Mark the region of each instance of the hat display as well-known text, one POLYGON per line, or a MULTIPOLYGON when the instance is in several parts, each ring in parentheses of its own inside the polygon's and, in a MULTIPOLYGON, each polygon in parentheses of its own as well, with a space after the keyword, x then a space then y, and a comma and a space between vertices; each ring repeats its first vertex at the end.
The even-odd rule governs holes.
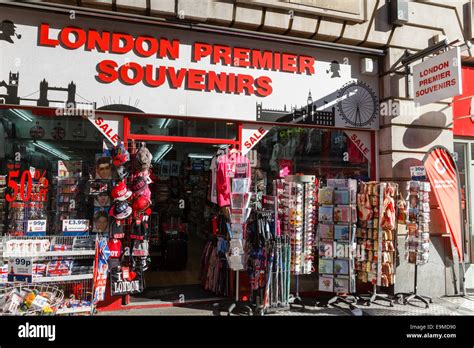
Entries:
POLYGON ((140 196, 134 200, 132 206, 133 211, 137 213, 140 213, 148 209, 151 204, 151 200, 144 196, 140 196))
POLYGON ((122 141, 121 143, 112 149, 111 152, 114 166, 118 167, 127 162, 130 160, 130 154, 126 149, 122 141))
POLYGON ((122 181, 116 185, 112 190, 111 195, 114 200, 119 201, 124 201, 131 197, 132 193, 127 187, 125 183, 122 181))
POLYGON ((110 209, 108 214, 118 220, 121 220, 126 218, 130 216, 132 212, 132 209, 126 201, 117 201, 110 209))
POLYGON ((149 150, 143 144, 143 146, 139 148, 136 154, 135 158, 136 168, 139 170, 145 170, 149 169, 151 164, 152 158, 153 157, 149 150))
POLYGON ((132 184, 132 190, 135 195, 140 195, 144 193, 148 188, 148 183, 147 185, 146 179, 141 176, 136 176, 133 181, 132 184))

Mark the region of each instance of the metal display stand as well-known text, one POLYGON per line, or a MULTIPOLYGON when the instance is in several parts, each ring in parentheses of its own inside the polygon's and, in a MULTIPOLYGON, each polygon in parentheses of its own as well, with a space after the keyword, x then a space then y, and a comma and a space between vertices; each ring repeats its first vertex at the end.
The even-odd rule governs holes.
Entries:
MULTIPOLYGON (((339 223, 345 225, 349 225, 350 236, 349 241, 349 253, 348 257, 349 265, 349 293, 338 293, 330 299, 327 303, 327 305, 335 305, 339 303, 343 303, 347 305, 352 309, 357 308, 358 297, 354 293, 355 289, 354 270, 355 266, 354 265, 353 246, 355 242, 355 225, 357 221, 353 221, 352 211, 351 208, 355 205, 356 197, 352 197, 351 192, 351 182, 347 180, 347 187, 341 189, 349 192, 349 204, 340 204, 342 206, 348 206, 349 210, 350 218, 348 223, 339 223)), ((355 181, 355 192, 355 196, 357 193, 357 185, 355 181)), ((334 187, 334 195, 337 190, 342 188, 334 187)), ((335 227, 339 222, 334 222, 335 227)), ((338 204, 333 204, 335 208, 338 204)))
POLYGON ((290 295, 289 299, 290 309, 293 309, 294 306, 297 305, 301 306, 301 310, 305 311, 305 304, 299 294, 299 274, 297 274, 296 277, 296 285, 295 283, 296 290, 295 295, 290 295))
MULTIPOLYGON (((414 279, 414 283, 413 292, 403 292, 395 294, 396 299, 399 304, 403 304, 405 305, 409 303, 412 304, 412 302, 416 300, 420 301, 425 304, 425 308, 429 308, 429 304, 433 302, 432 298, 424 295, 418 294, 418 264, 416 259, 415 266, 414 279)), ((409 192, 406 201, 408 202, 407 211, 409 213, 410 205, 410 194, 409 192)), ((408 213, 407 215, 407 223, 409 220, 408 213)))
POLYGON ((231 304, 228 309, 228 314, 226 315, 230 316, 235 310, 248 312, 249 316, 253 314, 253 310, 252 309, 246 302, 240 301, 239 296, 239 272, 241 271, 235 271, 236 277, 236 292, 235 301, 231 303, 231 304))
POLYGON ((411 305, 413 300, 418 300, 424 303, 426 308, 429 308, 429 304, 433 302, 432 298, 428 296, 418 294, 417 291, 418 266, 418 265, 415 264, 414 288, 414 291, 409 293, 399 293, 395 294, 396 299, 397 297, 397 302, 401 304, 406 304, 410 303, 411 305))
MULTIPOLYGON (((291 310, 296 306, 301 306, 301 310, 303 311, 306 309, 305 304, 299 293, 299 274, 300 270, 296 271, 295 272, 296 281, 295 286, 295 295, 290 295, 288 300, 291 310)), ((316 177, 312 175, 290 175, 285 177, 285 181, 290 184, 290 195, 292 190, 292 184, 304 184, 315 183, 316 177)), ((302 239, 301 255, 304 255, 306 253, 304 240, 305 230, 307 219, 306 215, 303 211, 302 218, 301 228, 303 232, 302 239)), ((307 187, 303 186, 302 195, 302 202, 305 202, 306 198, 306 188, 307 187)), ((303 266, 300 267, 303 268, 303 266)))
MULTIPOLYGON (((379 215, 378 222, 379 220, 378 231, 378 252, 377 279, 376 284, 373 285, 373 291, 369 292, 370 298, 366 300, 365 305, 370 306, 372 303, 377 304, 377 301, 382 301, 388 303, 390 307, 394 307, 394 300, 390 299, 388 294, 383 294, 377 292, 379 286, 381 282, 382 266, 382 260, 381 262, 382 254, 382 241, 383 237, 382 222, 382 214, 383 210, 384 194, 387 184, 388 183, 380 183, 379 192, 379 215)), ((394 243, 396 238, 396 232, 394 238, 394 243)), ((395 198, 397 195, 395 193, 395 198)))
MULTIPOLYGON (((24 282, 25 286, 31 285, 38 286, 41 284, 47 284, 57 287, 67 293, 76 293, 73 299, 82 301, 82 305, 75 307, 62 307, 55 313, 64 315, 84 313, 89 314, 95 314, 94 293, 94 269, 98 266, 95 259, 96 251, 97 237, 85 236, 74 237, 66 236, 19 237, 9 236, 4 236, 1 240, 3 250, 0 256, 3 260, 8 262, 14 258, 28 258, 35 266, 39 260, 50 261, 58 259, 91 260, 91 265, 87 272, 81 272, 75 273, 73 267, 68 275, 52 275, 48 274, 49 263, 43 276, 32 276, 30 281, 23 279, 19 280, 13 277, 13 282, 24 282), (9 250, 8 244, 16 240, 25 243, 32 243, 44 241, 48 243, 40 250, 25 251, 15 250, 9 250), (56 244, 66 245, 70 247, 69 250, 52 250, 51 247, 56 244), (95 241, 93 248, 85 248, 83 243, 90 239, 95 241)), ((1 285, 7 285, 12 282, 7 281, 1 285)))

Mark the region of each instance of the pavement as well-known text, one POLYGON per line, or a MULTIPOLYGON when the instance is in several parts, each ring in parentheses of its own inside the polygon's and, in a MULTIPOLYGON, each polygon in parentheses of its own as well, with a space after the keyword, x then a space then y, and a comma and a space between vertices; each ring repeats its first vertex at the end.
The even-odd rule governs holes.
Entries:
MULTIPOLYGON (((362 304, 352 309, 344 303, 328 306, 323 303, 315 303, 315 299, 304 299, 305 305, 305 309, 301 311, 301 307, 297 307, 290 309, 283 309, 276 312, 269 312, 264 315, 273 316, 384 316, 462 316, 466 315, 470 316, 474 315, 474 297, 443 297, 433 299, 433 303, 427 308, 420 302, 406 305, 394 303, 392 307, 385 303, 370 304, 370 307, 362 304)), ((97 315, 106 316, 206 316, 227 315, 227 309, 231 302, 230 300, 218 303, 179 304, 181 306, 152 308, 134 308, 115 311, 101 312, 97 315)), ((243 313, 235 313, 235 315, 243 315, 243 313)))

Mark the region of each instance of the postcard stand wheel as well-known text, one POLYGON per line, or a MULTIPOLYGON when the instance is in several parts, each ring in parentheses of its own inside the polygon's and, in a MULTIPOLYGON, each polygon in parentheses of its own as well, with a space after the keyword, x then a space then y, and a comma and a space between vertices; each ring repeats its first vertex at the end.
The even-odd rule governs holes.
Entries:
POLYGON ((305 304, 301 297, 299 295, 299 276, 297 273, 296 278, 296 291, 295 295, 290 295, 288 302, 290 305, 290 309, 293 309, 295 305, 296 306, 301 306, 300 309, 301 311, 305 311, 305 304))
POLYGON ((373 292, 369 293, 371 294, 371 296, 367 301, 366 299, 365 305, 370 306, 372 303, 377 304, 379 304, 375 301, 380 301, 387 302, 391 308, 392 307, 394 306, 394 301, 388 297, 388 294, 383 294, 377 293, 377 287, 378 286, 374 285, 373 292))
POLYGON ((418 265, 415 264, 414 288, 414 292, 406 293, 398 293, 394 295, 397 299, 397 303, 405 305, 409 303, 412 304, 412 301, 416 300, 420 301, 425 304, 425 308, 429 308, 429 304, 433 302, 432 298, 428 296, 418 294, 417 291, 417 281, 418 269, 418 265))
POLYGON ((341 302, 346 304, 352 309, 358 308, 357 307, 358 298, 356 296, 352 295, 347 295, 341 294, 333 297, 328 301, 327 305, 333 305, 337 304, 341 302))

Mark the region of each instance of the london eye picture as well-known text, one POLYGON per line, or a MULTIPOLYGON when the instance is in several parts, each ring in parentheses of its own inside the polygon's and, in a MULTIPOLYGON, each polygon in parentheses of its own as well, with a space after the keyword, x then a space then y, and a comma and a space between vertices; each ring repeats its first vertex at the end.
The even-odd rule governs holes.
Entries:
POLYGON ((357 128, 364 127, 370 125, 376 118, 378 110, 378 100, 376 94, 368 85, 361 81, 356 81, 354 82, 350 82, 344 85, 338 92, 338 104, 337 104, 340 114, 346 123, 357 128))

